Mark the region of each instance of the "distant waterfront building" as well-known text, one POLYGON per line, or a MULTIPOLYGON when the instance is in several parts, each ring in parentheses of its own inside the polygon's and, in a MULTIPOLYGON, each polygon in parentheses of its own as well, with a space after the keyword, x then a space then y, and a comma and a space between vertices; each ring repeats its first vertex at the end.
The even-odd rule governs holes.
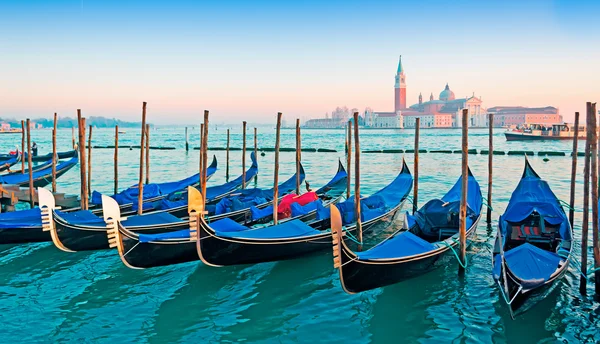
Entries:
POLYGON ((414 128, 417 118, 421 119, 421 127, 428 128, 439 128, 460 127, 462 123, 461 120, 462 109, 466 108, 469 109, 469 126, 486 126, 487 121, 486 116, 486 110, 482 106, 482 99, 474 96, 457 99, 454 93, 447 84, 439 95, 439 99, 435 100, 432 92, 428 101, 424 102, 422 94, 419 95, 418 103, 407 108, 406 93, 407 88, 405 72, 402 65, 401 56, 400 57, 396 74, 394 88, 395 112, 372 112, 369 117, 365 114, 366 122, 370 127, 379 128, 414 128))
POLYGON ((2 122, 4 123, 1 123, 0 131, 7 132, 5 131, 10 131, 11 129, 11 125, 8 123, 2 122))
POLYGON ((563 117, 559 113, 559 109, 551 106, 534 108, 518 106, 497 106, 488 109, 488 112, 494 114, 494 126, 500 127, 509 126, 507 127, 525 124, 556 124, 563 123, 563 117))

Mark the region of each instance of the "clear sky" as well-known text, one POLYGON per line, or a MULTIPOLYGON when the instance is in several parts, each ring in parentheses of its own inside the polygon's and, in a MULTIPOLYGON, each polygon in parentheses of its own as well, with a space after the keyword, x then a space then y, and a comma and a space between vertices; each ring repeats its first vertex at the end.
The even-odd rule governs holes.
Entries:
POLYGON ((214 122, 274 122, 276 112, 281 111, 289 118, 321 117, 338 105, 364 109, 367 105, 378 111, 393 111, 393 85, 398 56, 402 54, 407 78, 409 103, 416 103, 420 91, 426 100, 431 92, 437 97, 447 81, 458 98, 474 93, 482 98, 486 107, 501 105, 557 106, 568 121, 575 110, 585 112, 585 101, 600 100, 600 1, 511 1, 429 1, 242 1, 64 0, 60 1, 0 0, 0 117, 48 117, 56 111, 65 116, 74 116, 78 107, 87 116, 100 115, 128 120, 139 120, 142 101, 148 101, 148 119, 154 123, 193 123, 199 121, 202 110, 209 109, 214 122))

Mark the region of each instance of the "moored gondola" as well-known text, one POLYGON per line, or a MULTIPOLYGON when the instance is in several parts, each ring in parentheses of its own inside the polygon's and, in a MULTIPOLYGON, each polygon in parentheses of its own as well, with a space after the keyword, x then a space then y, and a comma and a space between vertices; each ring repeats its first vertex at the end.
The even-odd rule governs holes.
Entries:
POLYGON ((20 162, 22 156, 19 152, 18 154, 4 158, 0 158, 0 172, 2 172, 10 170, 10 166, 11 167, 17 163, 20 162))
MULTIPOLYGON (((447 264, 450 259, 454 259, 454 250, 458 246, 459 224, 459 214, 462 184, 462 175, 451 189, 440 199, 430 200, 413 215, 406 214, 403 226, 403 230, 387 238, 368 250, 361 252, 353 252, 343 240, 341 226, 332 226, 334 261, 334 267, 338 269, 342 287, 348 294, 356 293, 400 282, 427 272, 441 265, 447 264)), ((469 170, 467 193, 467 213, 466 234, 468 239, 474 234, 481 215, 482 197, 480 186, 469 170)))
MULTIPOLYGON (((321 206, 317 203, 318 208, 315 212, 314 220, 306 222, 295 220, 283 222, 279 225, 253 229, 241 227, 237 224, 217 221, 208 223, 200 216, 196 215, 198 224, 197 245, 198 254, 204 263, 211 266, 221 266, 258 263, 296 258, 309 253, 330 248, 330 220, 328 204, 321 206)), ((376 193, 361 200, 362 218, 362 228, 365 233, 377 225, 390 222, 409 194, 413 180, 407 166, 403 160, 403 166, 401 171, 392 183, 376 193)), ((345 231, 356 231, 356 221, 354 217, 354 196, 350 199, 338 204, 334 208, 339 208, 344 214, 345 231)))
MULTIPOLYGON (((56 247, 66 252, 107 249, 109 248, 106 238, 106 225, 101 215, 88 211, 62 212, 54 208, 54 198, 48 190, 40 189, 40 206, 42 210, 43 222, 48 224, 44 229, 50 232, 52 240, 56 247)), ((158 233, 169 230, 184 229, 188 228, 188 221, 182 218, 182 209, 186 209, 185 213, 187 216, 187 197, 183 202, 177 199, 168 197, 159 202, 162 206, 154 205, 152 209, 159 209, 146 214, 129 216, 122 224, 130 230, 135 232, 142 231, 146 233, 158 233)), ((225 184, 206 188, 209 196, 209 204, 216 204, 224 197, 229 195, 242 185, 242 175, 237 178, 225 184)), ((256 160, 252 154, 253 165, 246 171, 246 183, 257 175, 258 167, 256 160)))
MULTIPOLYGON (((199 184, 200 174, 198 173, 178 181, 170 182, 146 184, 143 190, 143 209, 146 209, 147 206, 152 207, 150 204, 161 200, 177 191, 185 190, 189 186, 196 186, 199 184)), ((116 200, 120 207, 123 215, 133 214, 137 212, 139 191, 137 184, 109 197, 116 200)), ((102 194, 93 190, 90 202, 90 208, 102 208, 102 194)), ((212 162, 207 169, 207 181, 211 178, 217 170, 218 165, 216 156, 213 156, 212 162)))
POLYGON ((572 227, 559 201, 546 181, 542 180, 526 159, 523 175, 511 197, 505 213, 500 217, 493 255, 493 277, 500 290, 501 298, 508 306, 512 318, 525 311, 550 294, 557 282, 567 272, 571 251, 572 227))
MULTIPOLYGON (((52 183, 52 169, 51 166, 40 170, 34 171, 32 169, 33 185, 35 187, 43 187, 52 183)), ((2 175, 0 177, 0 184, 9 184, 21 186, 29 186, 29 175, 25 174, 15 173, 16 174, 2 175)), ((56 177, 57 179, 75 166, 78 162, 78 157, 76 156, 69 160, 58 163, 56 167, 56 177)))
MULTIPOLYGON (((109 199, 105 200, 109 206, 104 208, 111 212, 104 215, 107 222, 111 247, 116 247, 124 264, 132 268, 146 268, 190 261, 199 259, 196 247, 196 236, 198 225, 197 216, 193 215, 205 212, 202 198, 192 188, 188 192, 188 209, 191 215, 186 230, 171 231, 155 235, 135 233, 124 227, 120 221, 114 221, 110 219, 119 219, 120 215, 114 210, 114 202, 109 199)), ((229 225, 236 224, 238 228, 248 229, 243 224, 246 220, 250 223, 254 222, 251 217, 251 211, 249 207, 244 210, 238 210, 233 213, 209 216, 208 220, 215 224, 219 223, 229 225)), ((295 189, 296 178, 295 175, 280 185, 280 192, 289 193, 295 189)), ((332 191, 339 180, 339 173, 322 190, 332 191)), ((302 221, 303 216, 309 217, 313 214, 304 214, 293 219, 302 221)), ((301 170, 301 179, 304 179, 303 167, 301 170)))

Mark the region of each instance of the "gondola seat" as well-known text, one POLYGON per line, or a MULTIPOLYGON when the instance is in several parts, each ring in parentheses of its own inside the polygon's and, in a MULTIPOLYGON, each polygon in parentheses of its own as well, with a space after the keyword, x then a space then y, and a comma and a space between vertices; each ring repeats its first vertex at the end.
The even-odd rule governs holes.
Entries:
POLYGON ((559 266, 562 259, 558 254, 539 248, 529 243, 524 243, 504 253, 505 260, 508 267, 513 274, 521 280, 524 287, 529 289, 534 288, 542 284, 549 279, 559 266))

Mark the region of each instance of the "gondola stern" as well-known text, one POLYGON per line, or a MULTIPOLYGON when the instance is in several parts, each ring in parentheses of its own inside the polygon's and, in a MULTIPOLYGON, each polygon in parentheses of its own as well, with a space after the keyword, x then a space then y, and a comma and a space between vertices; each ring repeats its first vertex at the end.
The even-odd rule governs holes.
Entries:
POLYGON ((188 196, 189 212, 190 216, 189 221, 190 237, 190 241, 196 241, 196 250, 199 258, 205 265, 215 267, 221 267, 222 265, 215 264, 204 257, 203 252, 203 245, 208 243, 210 237, 212 236, 207 229, 208 225, 204 218, 205 213, 204 208, 203 197, 199 190, 192 188, 188 191, 188 196))
POLYGON ((408 166, 405 158, 403 156, 402 161, 402 168, 400 173, 403 174, 407 174, 411 175, 411 172, 408 166))
POLYGON ((109 248, 117 248, 121 256, 122 260, 124 259, 123 254, 123 248, 119 230, 120 221, 122 221, 121 215, 120 208, 117 202, 112 198, 102 194, 102 199, 103 217, 106 224, 109 248))

